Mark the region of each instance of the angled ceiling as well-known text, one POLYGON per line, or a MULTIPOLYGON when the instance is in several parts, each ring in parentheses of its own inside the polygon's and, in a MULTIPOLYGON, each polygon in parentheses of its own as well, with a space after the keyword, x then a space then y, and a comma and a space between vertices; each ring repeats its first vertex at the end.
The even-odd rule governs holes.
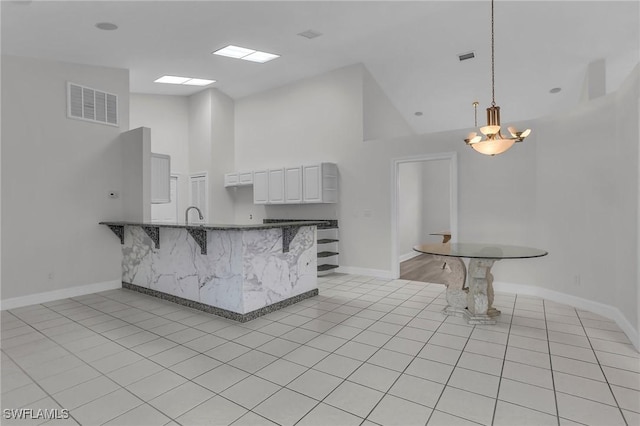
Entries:
MULTIPOLYGON (((136 1, 2 1, 2 53, 129 69, 132 92, 189 96, 203 88, 152 83, 165 74, 218 80, 212 86, 236 99, 347 65, 363 63, 416 133, 425 133, 473 126, 473 100, 479 100, 479 121, 484 122, 484 110, 490 103, 490 1, 281 1, 136 1), (229 43, 283 55, 279 59, 262 64, 215 56, 211 52, 229 43), (120 27, 115 32, 95 29, 97 22, 113 22, 120 27), (311 41, 296 34, 311 29, 323 34, 311 41), (474 51, 477 58, 460 63, 458 54, 474 51)), ((497 1, 495 6, 496 50, 496 102, 503 108, 503 122, 531 119, 562 110, 579 102, 588 63, 601 59, 607 59, 607 91, 614 90, 639 61, 640 11, 638 1, 497 1), (550 88, 561 87, 561 93, 549 94, 550 88)))

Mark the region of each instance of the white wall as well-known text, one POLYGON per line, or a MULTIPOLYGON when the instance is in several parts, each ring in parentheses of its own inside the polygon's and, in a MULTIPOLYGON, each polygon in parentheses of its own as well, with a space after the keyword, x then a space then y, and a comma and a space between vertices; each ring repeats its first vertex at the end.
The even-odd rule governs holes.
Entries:
POLYGON ((211 149, 209 183, 211 198, 211 213, 210 220, 215 223, 234 223, 235 216, 233 199, 230 193, 224 186, 224 174, 234 171, 234 143, 235 139, 234 116, 234 101, 225 94, 215 89, 210 89, 211 103, 211 149))
POLYGON ((398 241, 400 261, 406 260, 420 253, 413 251, 413 247, 424 241, 422 237, 424 233, 423 224, 425 214, 423 197, 424 193, 423 180, 423 165, 419 162, 412 162, 410 163, 403 163, 399 166, 398 179, 398 185, 399 189, 398 198, 398 241))
MULTIPOLYGON (((340 202, 336 207, 341 226, 341 265, 364 270, 391 271, 391 196, 390 181, 392 159, 434 153, 456 151, 458 155, 458 240, 532 246, 549 250, 549 257, 498 262, 493 269, 497 281, 540 287, 618 307, 630 324, 637 325, 637 241, 638 157, 637 68, 631 79, 616 93, 599 98, 562 115, 526 122, 507 124, 533 129, 532 136, 506 153, 495 157, 482 156, 466 146, 463 141, 468 129, 362 143, 362 66, 353 66, 239 100, 236 109, 236 168, 254 169, 320 160, 337 162, 340 172, 340 202), (580 285, 574 284, 576 275, 580 275, 580 285)), ((240 207, 235 212, 243 214, 249 211, 272 217, 273 207, 255 209, 248 194, 236 198, 240 207)), ((311 206, 302 206, 288 210, 311 215, 311 206)))
POLYGON ((451 231, 450 216, 450 160, 430 160, 421 163, 423 184, 422 211, 422 241, 433 242, 442 242, 442 236, 434 236, 428 234, 445 231, 451 231))
POLYGON ((332 218, 327 214, 336 209, 340 225, 341 265, 390 273, 391 269, 391 169, 391 159, 432 153, 457 151, 460 171, 459 181, 460 239, 521 244, 530 231, 521 224, 534 214, 535 201, 535 140, 534 136, 502 156, 492 158, 482 157, 467 147, 462 141, 468 129, 394 139, 362 141, 363 87, 364 67, 355 65, 236 101, 236 169, 255 169, 318 161, 332 161, 338 164, 340 179, 340 202, 334 206, 255 207, 247 193, 236 192, 236 218, 242 222, 250 210, 258 221, 266 217, 277 217, 286 210, 289 214, 304 218, 311 217, 332 218))
POLYGON ((151 220, 151 153, 150 128, 140 127, 122 133, 119 140, 122 145, 122 169, 123 189, 121 194, 122 202, 122 212, 120 220, 135 222, 146 222, 151 220))
POLYGON ((189 175, 203 172, 207 173, 209 183, 207 221, 211 223, 234 223, 234 207, 232 195, 223 185, 224 174, 234 170, 234 101, 226 95, 216 89, 206 89, 189 97, 181 96, 133 94, 131 98, 131 123, 151 128, 151 148, 153 152, 171 155, 171 173, 178 175, 178 213, 178 220, 182 221, 182 215, 190 203, 189 175))
POLYGON ((538 138, 546 142, 539 144, 536 154, 538 164, 536 221, 532 224, 540 245, 549 250, 550 254, 544 261, 544 268, 528 271, 536 282, 543 287, 596 301, 619 308, 630 323, 637 324, 638 312, 637 297, 638 243, 635 237, 638 227, 638 67, 618 91, 585 104, 566 114, 555 116, 539 122, 538 138))
POLYGON ((404 118, 395 107, 386 95, 375 79, 367 69, 363 67, 363 137, 365 141, 376 139, 388 139, 394 137, 406 136, 415 134, 404 118))
POLYGON ((122 193, 122 151, 118 135, 129 128, 129 76, 127 70, 88 66, 2 55, 2 68, 2 283, 1 296, 3 303, 10 299, 44 292, 74 288, 90 284, 119 281, 121 274, 121 255, 119 241, 107 227, 98 225, 99 220, 119 220, 122 215, 122 199, 109 199, 107 193, 113 190, 122 193), (66 81, 104 90, 119 95, 119 127, 74 120, 66 117, 66 81))
POLYGON ((230 194, 224 187, 224 173, 233 171, 234 157, 234 103, 229 97, 216 89, 208 89, 189 97, 189 163, 190 173, 207 172, 209 184, 209 201, 207 221, 211 223, 234 223, 234 209, 233 200, 230 194))
MULTIPOLYGON (((243 189, 235 190, 236 220, 242 224, 248 221, 249 214, 253 214, 253 222, 261 222, 263 218, 315 218, 338 219, 340 226, 340 264, 359 265, 360 254, 379 242, 379 228, 373 224, 378 220, 377 212, 372 211, 372 217, 363 217, 363 211, 369 209, 371 200, 379 194, 376 188, 369 187, 359 171, 368 168, 369 160, 363 139, 363 66, 353 66, 340 69, 312 78, 237 100, 235 114, 235 165, 237 170, 251 170, 312 163, 323 161, 337 163, 339 172, 339 203, 334 205, 264 206, 254 206, 250 192, 243 189)), ((375 256, 370 264, 377 265, 375 256)))
MULTIPOLYGON (((136 94, 131 93, 130 98, 130 125, 132 129, 143 126, 151 129, 151 152, 171 155, 171 173, 178 175, 178 211, 183 213, 188 206, 189 197, 188 188, 189 162, 189 101, 187 96, 179 96, 136 94)), ((181 220, 182 216, 177 217, 181 220)))
MULTIPOLYGON (((203 91, 189 97, 189 164, 190 174, 206 172, 210 182, 209 170, 211 163, 211 97, 209 91, 203 91)), ((211 215, 211 195, 208 193, 209 201, 207 211, 203 212, 206 222, 212 222, 211 215)), ((189 189, 186 197, 190 205, 190 198, 191 194, 189 189)))

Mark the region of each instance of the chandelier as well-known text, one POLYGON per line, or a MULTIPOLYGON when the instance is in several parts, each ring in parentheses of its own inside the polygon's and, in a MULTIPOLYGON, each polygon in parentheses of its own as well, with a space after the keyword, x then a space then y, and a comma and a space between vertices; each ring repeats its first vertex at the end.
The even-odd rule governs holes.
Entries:
MULTIPOLYGON (((496 105, 495 98, 495 59, 494 36, 494 0, 491 0, 491 67, 492 89, 492 99, 491 106, 486 109, 487 113, 487 125, 479 129, 482 135, 479 135, 475 132, 470 133, 464 141, 475 150, 480 153, 493 156, 504 152, 511 148, 515 142, 522 142, 531 132, 530 128, 521 132, 513 127, 507 127, 511 137, 506 137, 501 133, 500 116, 500 107, 496 105)), ((479 103, 477 101, 473 103, 475 115, 475 126, 477 129, 477 107, 479 103)))

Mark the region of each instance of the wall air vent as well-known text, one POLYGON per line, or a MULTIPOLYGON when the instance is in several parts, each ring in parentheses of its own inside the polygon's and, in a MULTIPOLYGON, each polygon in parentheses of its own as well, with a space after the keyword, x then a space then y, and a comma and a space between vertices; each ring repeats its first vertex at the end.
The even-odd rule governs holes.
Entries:
POLYGON ((458 55, 460 61, 462 61, 475 58, 475 55, 473 51, 469 52, 458 55))
POLYGON ((100 123, 114 126, 118 126, 118 99, 117 95, 104 92, 95 89, 68 82, 67 85, 67 114, 68 118, 78 119, 88 121, 100 123))

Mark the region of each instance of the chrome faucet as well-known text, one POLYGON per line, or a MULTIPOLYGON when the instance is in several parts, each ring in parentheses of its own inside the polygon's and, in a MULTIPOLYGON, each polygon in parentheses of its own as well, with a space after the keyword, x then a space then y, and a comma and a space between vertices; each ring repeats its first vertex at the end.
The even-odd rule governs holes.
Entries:
POLYGON ((204 218, 199 208, 195 206, 191 206, 187 208, 185 214, 185 225, 188 225, 189 212, 191 209, 195 209, 198 213, 200 221, 201 220, 205 219, 204 218))

